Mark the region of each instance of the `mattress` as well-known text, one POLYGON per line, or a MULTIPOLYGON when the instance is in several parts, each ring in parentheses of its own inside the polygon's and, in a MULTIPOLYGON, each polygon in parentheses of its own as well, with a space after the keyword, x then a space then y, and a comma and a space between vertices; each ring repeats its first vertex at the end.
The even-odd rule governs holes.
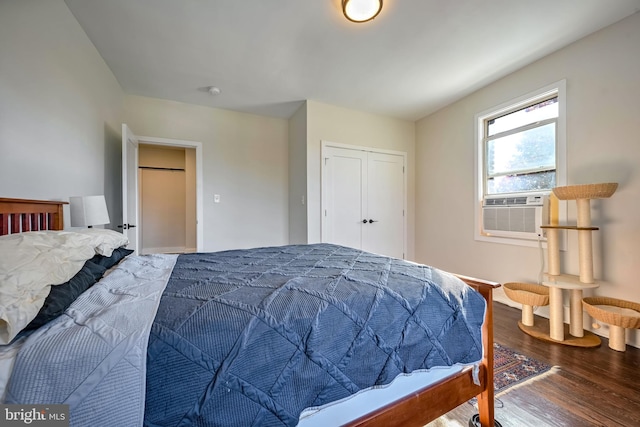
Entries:
POLYGON ((357 419, 365 415, 374 409, 383 407, 395 401, 420 390, 425 387, 436 383, 448 377, 458 373, 467 367, 475 370, 479 364, 463 365, 457 365, 446 367, 437 367, 427 370, 415 371, 409 374, 402 374, 397 377, 387 386, 371 387, 346 398, 319 407, 307 408, 301 413, 298 427, 317 427, 338 426, 357 419))

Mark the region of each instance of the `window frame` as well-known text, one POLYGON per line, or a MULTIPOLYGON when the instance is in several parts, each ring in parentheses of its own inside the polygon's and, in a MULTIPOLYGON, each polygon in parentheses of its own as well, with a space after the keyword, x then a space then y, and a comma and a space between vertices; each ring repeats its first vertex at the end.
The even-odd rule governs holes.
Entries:
MULTIPOLYGON (((556 117, 535 122, 491 135, 484 133, 487 129, 487 122, 496 118, 502 117, 516 111, 522 110, 522 108, 518 108, 503 114, 501 114, 496 117, 488 117, 483 120, 483 153, 484 157, 483 170, 483 176, 484 194, 489 194, 489 180, 515 174, 522 175, 539 172, 557 171, 557 152, 555 152, 553 165, 549 167, 542 167, 505 171, 507 172, 489 173, 489 143, 498 139, 526 132, 535 129, 541 128, 548 125, 553 124, 555 129, 554 151, 557 151, 557 127, 558 118, 556 117)), ((531 190, 529 191, 515 191, 511 193, 530 193, 535 191, 540 192, 549 190, 531 190)), ((551 96, 543 99, 542 102, 558 97, 555 93, 551 96)), ((504 193, 494 193, 490 195, 499 195, 504 193)))
MULTIPOLYGON (((487 120, 499 117, 556 96, 558 97, 558 119, 548 119, 539 123, 556 121, 556 186, 565 186, 567 181, 566 150, 566 80, 561 80, 511 100, 507 101, 476 114, 474 123, 475 137, 474 145, 475 169, 474 214, 475 212, 474 240, 479 241, 537 247, 540 242, 530 239, 490 236, 482 233, 483 214, 482 209, 482 204, 486 191, 486 141, 484 125, 487 120)), ((542 190, 533 190, 529 192, 505 193, 499 194, 506 196, 515 195, 540 194, 542 190)), ((559 217, 560 221, 566 221, 566 209, 559 209, 559 217)), ((537 123, 530 124, 533 128, 537 123)))

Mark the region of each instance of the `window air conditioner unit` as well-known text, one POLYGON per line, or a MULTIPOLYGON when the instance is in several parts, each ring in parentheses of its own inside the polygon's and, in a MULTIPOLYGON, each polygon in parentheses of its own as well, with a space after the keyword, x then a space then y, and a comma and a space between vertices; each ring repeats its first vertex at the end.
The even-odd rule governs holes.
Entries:
POLYGON ((549 224, 549 198, 547 193, 537 193, 535 194, 508 196, 486 196, 483 202, 482 214, 483 234, 490 236, 537 240, 538 236, 545 237, 544 230, 540 226, 549 224))

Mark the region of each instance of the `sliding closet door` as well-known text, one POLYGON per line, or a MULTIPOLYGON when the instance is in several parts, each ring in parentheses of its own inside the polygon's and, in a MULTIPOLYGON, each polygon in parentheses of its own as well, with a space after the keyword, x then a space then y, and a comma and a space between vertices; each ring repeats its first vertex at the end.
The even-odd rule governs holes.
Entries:
POLYGON ((323 150, 322 181, 322 241, 339 244, 399 258, 404 258, 405 230, 405 184, 404 169, 405 157, 400 155, 355 149, 325 146, 323 150))

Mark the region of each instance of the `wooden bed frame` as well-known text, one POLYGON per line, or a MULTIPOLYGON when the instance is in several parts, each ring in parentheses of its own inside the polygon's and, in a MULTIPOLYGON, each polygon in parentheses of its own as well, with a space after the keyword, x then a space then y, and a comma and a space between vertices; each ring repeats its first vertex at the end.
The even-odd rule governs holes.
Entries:
MULTIPOLYGON (((479 414, 470 421, 470 425, 480 425, 484 427, 493 427, 500 424, 494 421, 493 348, 493 314, 492 310, 493 298, 492 293, 500 284, 464 276, 458 276, 470 286, 477 290, 485 299, 487 303, 486 317, 482 332, 483 358, 480 364, 479 375, 480 385, 473 384, 472 368, 467 368, 456 374, 415 392, 347 424, 351 427, 359 426, 382 427, 400 426, 404 427, 421 426, 441 416, 472 398, 477 396, 479 414)), ((63 205, 68 202, 0 198, 0 235, 12 234, 25 231, 48 230, 61 230, 63 226, 63 205)))
POLYGON ((51 230, 63 230, 63 205, 68 202, 56 201, 45 201, 4 198, 0 198, 0 235, 13 234, 26 231, 51 230))

